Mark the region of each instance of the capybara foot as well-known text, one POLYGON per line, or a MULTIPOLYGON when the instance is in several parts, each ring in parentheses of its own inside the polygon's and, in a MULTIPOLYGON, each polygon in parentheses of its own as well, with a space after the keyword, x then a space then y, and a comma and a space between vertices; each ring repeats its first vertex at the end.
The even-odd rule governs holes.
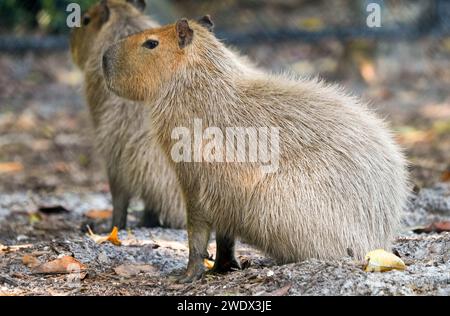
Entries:
POLYGON ((184 275, 180 276, 177 281, 178 283, 182 284, 191 283, 200 279, 201 279, 205 271, 203 265, 198 266, 198 265, 194 267, 196 268, 188 268, 184 275))

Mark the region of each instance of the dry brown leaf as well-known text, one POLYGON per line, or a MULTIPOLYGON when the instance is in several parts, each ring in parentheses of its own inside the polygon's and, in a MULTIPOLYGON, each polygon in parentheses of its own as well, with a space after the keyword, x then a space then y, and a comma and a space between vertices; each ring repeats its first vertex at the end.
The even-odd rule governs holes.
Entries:
POLYGON ((126 239, 122 240, 121 242, 123 246, 136 247, 141 247, 145 246, 150 245, 153 247, 151 248, 156 248, 160 247, 152 240, 148 239, 137 239, 130 230, 128 230, 126 239))
POLYGON ((434 232, 438 233, 445 232, 450 232, 450 221, 442 221, 440 222, 436 222, 429 225, 429 226, 416 228, 412 231, 415 233, 430 233, 434 232))
POLYGON ((64 257, 42 264, 33 269, 33 273, 48 274, 58 274, 69 273, 80 272, 86 270, 86 266, 81 263, 74 258, 70 256, 64 256, 64 257))
POLYGON ((35 268, 40 265, 41 265, 41 262, 35 257, 31 255, 27 254, 23 256, 22 261, 23 264, 30 268, 35 268))
POLYGON ((85 212, 85 216, 91 219, 108 219, 112 217, 112 210, 97 210, 93 209, 95 210, 91 210, 86 213, 85 212))
POLYGON ((443 172, 441 176, 441 181, 444 182, 450 182, 450 170, 447 170, 443 172))
POLYGON ((0 163, 0 174, 3 173, 8 173, 19 172, 23 170, 24 168, 24 166, 19 162, 2 162, 4 163, 0 163))
POLYGON ((142 264, 123 264, 113 269, 118 276, 126 277, 130 277, 135 276, 142 272, 145 273, 152 273, 157 271, 157 270, 154 266, 142 264))
POLYGON ((88 234, 87 235, 98 244, 101 244, 107 241, 108 241, 117 246, 121 246, 121 242, 118 238, 118 228, 116 227, 115 226, 109 236, 102 236, 94 234, 89 226, 87 226, 88 230, 88 234))
POLYGON ((406 266, 402 260, 397 256, 392 253, 386 251, 382 249, 377 249, 366 254, 365 261, 364 271, 368 272, 382 272, 389 271, 394 269, 399 270, 405 270, 406 266))
POLYGON ((68 163, 60 161, 61 162, 56 162, 53 164, 53 168, 55 172, 62 173, 69 173, 70 171, 70 165, 68 163))
POLYGON ((175 250, 182 250, 187 251, 188 249, 186 245, 182 243, 174 241, 156 240, 155 241, 156 245, 157 245, 164 248, 169 248, 175 250))

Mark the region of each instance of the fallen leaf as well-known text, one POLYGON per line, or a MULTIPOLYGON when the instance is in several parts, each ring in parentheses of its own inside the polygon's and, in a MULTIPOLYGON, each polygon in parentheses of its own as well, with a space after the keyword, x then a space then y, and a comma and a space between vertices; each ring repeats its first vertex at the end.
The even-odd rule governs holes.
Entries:
POLYGON ((289 284, 281 288, 271 292, 267 293, 267 295, 272 296, 283 296, 287 295, 289 291, 292 286, 292 284, 289 284))
POLYGON ((1 244, 0 245, 0 253, 4 252, 5 253, 14 252, 23 249, 27 248, 31 248, 33 246, 32 244, 18 245, 9 246, 5 246, 1 244))
POLYGON ((91 210, 85 213, 86 218, 87 217, 91 219, 108 219, 112 217, 112 210, 91 210))
POLYGON ((382 272, 389 271, 394 269, 399 270, 405 270, 406 268, 405 264, 400 258, 393 254, 382 249, 378 249, 368 253, 365 257, 365 263, 364 270, 367 272, 382 272))
POLYGON ((88 236, 98 244, 101 244, 108 241, 117 246, 121 246, 121 242, 118 238, 118 228, 116 227, 115 226, 109 236, 102 236, 94 234, 89 226, 87 226, 88 232, 88 236))
POLYGON ((413 229, 413 232, 416 233, 420 234, 421 233, 430 233, 434 232, 438 233, 445 232, 450 232, 450 221, 442 221, 440 222, 436 222, 424 227, 420 227, 413 229))
POLYGON ((126 239, 121 241, 121 242, 123 246, 136 247, 140 247, 150 245, 153 247, 151 248, 155 248, 156 245, 155 244, 152 240, 146 239, 138 239, 131 235, 129 235, 126 239))
POLYGON ((24 168, 24 166, 19 162, 3 162, 5 163, 0 163, 0 174, 3 173, 8 173, 19 172, 23 170, 24 168))
POLYGON ((127 277, 132 277, 137 275, 142 272, 147 273, 156 272, 157 270, 154 266, 142 264, 123 264, 113 269, 118 276, 127 277))
POLYGON ((70 165, 65 162, 56 162, 53 164, 53 168, 55 172, 64 173, 69 173, 70 171, 70 165))
POLYGON ((212 269, 214 265, 214 261, 212 260, 206 259, 205 258, 203 263, 206 268, 210 270, 212 269))
POLYGON ((450 182, 450 170, 447 170, 443 172, 441 176, 441 181, 444 182, 450 182))
POLYGON ((23 256, 22 261, 23 264, 30 268, 35 268, 40 265, 41 265, 41 263, 36 257, 27 254, 23 256))
POLYGON ((42 264, 33 269, 33 273, 46 274, 58 274, 71 273, 78 272, 86 270, 86 266, 81 263, 74 258, 70 256, 64 256, 64 257, 42 264))
POLYGON ((180 250, 187 251, 188 249, 186 245, 182 243, 174 241, 156 240, 155 242, 157 246, 165 248, 169 248, 175 250, 180 250))

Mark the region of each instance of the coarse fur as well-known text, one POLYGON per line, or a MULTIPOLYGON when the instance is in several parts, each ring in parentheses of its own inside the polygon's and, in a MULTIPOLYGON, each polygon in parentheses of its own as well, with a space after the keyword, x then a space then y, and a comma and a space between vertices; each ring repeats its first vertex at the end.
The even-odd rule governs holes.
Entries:
MULTIPOLYGON (((316 80, 309 80, 248 70, 211 32, 195 21, 180 20, 175 24, 133 35, 113 45, 104 55, 104 73, 109 88, 123 97, 144 102, 150 108, 156 136, 169 158, 175 141, 170 137, 173 129, 181 126, 190 127, 194 118, 202 118, 204 125, 224 128, 230 126, 275 126, 280 128, 280 159, 278 171, 264 174, 256 163, 174 163, 187 203, 190 258, 184 281, 196 280, 202 273, 201 258, 206 255, 206 247, 211 229, 232 241, 236 237, 256 246, 281 263, 293 262, 309 258, 330 259, 345 256, 350 250, 357 259, 362 259, 366 252, 378 248, 390 249, 409 192, 405 159, 385 123, 356 98, 348 95, 339 88, 316 80), (159 44, 155 49, 146 49, 142 44, 149 40, 158 40, 159 44)), ((222 245, 217 243, 217 257, 234 258, 230 253, 234 244, 222 245)))
POLYGON ((143 1, 107 0, 92 6, 83 17, 89 23, 73 30, 71 38, 71 50, 74 62, 83 70, 85 78, 85 94, 95 130, 96 146, 105 159, 113 202, 113 226, 125 228, 128 205, 131 197, 141 197, 145 204, 143 224, 147 226, 166 226, 174 228, 184 228, 186 223, 185 205, 177 178, 159 144, 149 137, 151 128, 146 109, 139 104, 116 96, 107 89, 102 72, 101 59, 105 49, 119 39, 145 29, 159 25, 141 12, 143 1))

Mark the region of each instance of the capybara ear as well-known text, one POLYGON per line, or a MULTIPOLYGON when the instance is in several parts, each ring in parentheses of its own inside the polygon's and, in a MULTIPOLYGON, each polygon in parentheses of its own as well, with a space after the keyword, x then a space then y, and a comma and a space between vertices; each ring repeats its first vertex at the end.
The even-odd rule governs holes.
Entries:
POLYGON ((194 32, 190 27, 187 19, 184 18, 176 22, 176 31, 180 48, 184 48, 191 43, 193 38, 194 32))
POLYGON ((126 0, 126 1, 134 6, 141 11, 144 11, 146 7, 146 1, 144 0, 126 0))
POLYGON ((212 32, 214 28, 214 24, 212 20, 211 19, 210 15, 206 15, 199 19, 198 18, 198 23, 206 28, 211 32, 212 32))
POLYGON ((108 20, 110 15, 110 11, 108 5, 107 0, 102 0, 100 3, 100 10, 101 8, 100 15, 102 23, 106 23, 108 20))

